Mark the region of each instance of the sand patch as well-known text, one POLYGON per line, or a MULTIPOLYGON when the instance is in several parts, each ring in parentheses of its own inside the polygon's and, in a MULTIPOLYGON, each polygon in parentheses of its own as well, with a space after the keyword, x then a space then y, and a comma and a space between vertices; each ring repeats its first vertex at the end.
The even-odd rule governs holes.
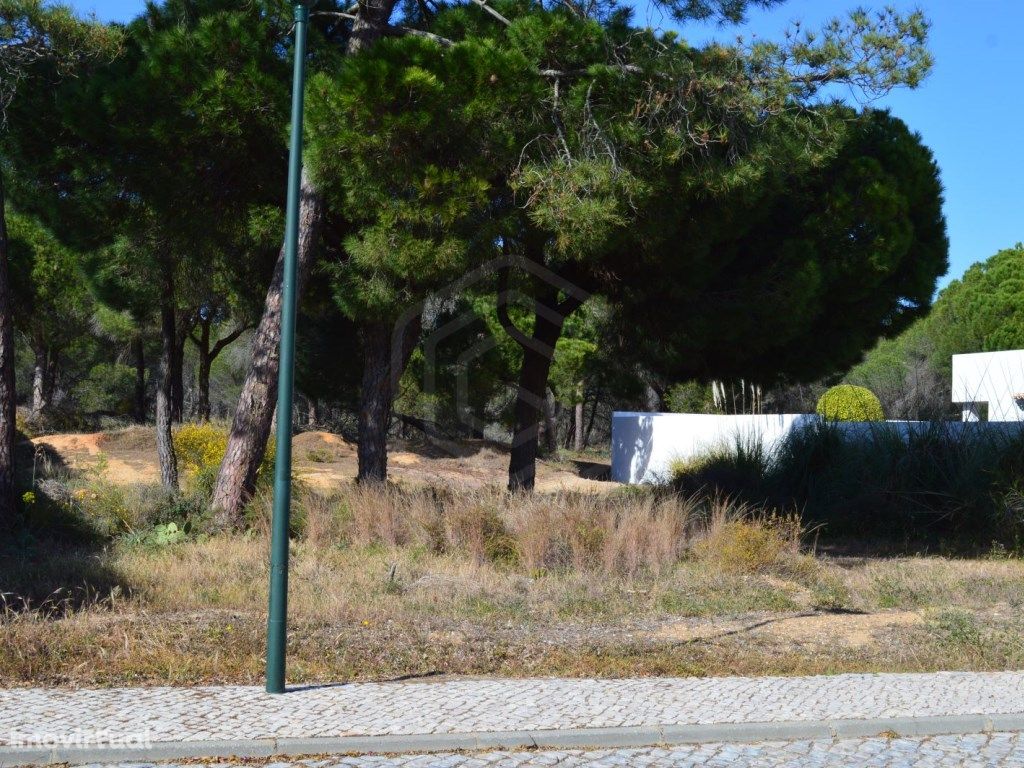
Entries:
POLYGON ((421 463, 421 456, 407 452, 389 452, 388 461, 389 465, 402 466, 413 466, 421 463))
POLYGON ((729 620, 707 620, 689 619, 669 623, 653 633, 654 639, 679 643, 702 642, 748 634, 782 641, 826 645, 839 643, 852 648, 863 648, 878 644, 880 633, 893 629, 917 626, 923 623, 923 617, 917 611, 889 611, 875 613, 829 612, 775 616, 729 620))
POLYGON ((58 434, 41 436, 31 439, 34 445, 47 445, 63 456, 70 454, 83 453, 90 455, 97 455, 102 452, 101 443, 105 437, 105 433, 73 433, 71 434, 58 434))
MULTIPOLYGON (((396 440, 391 443, 388 458, 390 480, 407 487, 442 486, 464 489, 504 487, 507 481, 508 453, 505 447, 488 441, 472 440, 425 443, 396 440)), ((120 484, 151 483, 160 481, 152 427, 135 427, 127 433, 73 433, 42 436, 32 440, 37 445, 45 443, 73 470, 96 472, 107 481, 120 484)), ((324 494, 353 481, 358 470, 357 445, 340 435, 322 431, 311 431, 296 435, 292 441, 295 476, 324 494)), ((558 463, 538 460, 536 489, 541 492, 569 491, 588 493, 606 493, 619 484, 581 476, 582 472, 558 463)), ((588 467, 602 466, 588 461, 588 467)))

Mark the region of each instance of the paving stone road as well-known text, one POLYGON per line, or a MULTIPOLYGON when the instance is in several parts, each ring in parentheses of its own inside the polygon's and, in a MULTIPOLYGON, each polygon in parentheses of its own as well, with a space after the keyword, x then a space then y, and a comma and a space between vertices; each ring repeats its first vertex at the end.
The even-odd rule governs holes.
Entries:
POLYGON ((818 722, 851 719, 908 718, 1024 713, 1024 672, 969 673, 952 672, 927 674, 860 674, 783 678, 706 678, 467 680, 443 682, 373 683, 299 688, 274 697, 253 686, 84 690, 27 688, 0 690, 0 746, 31 740, 39 732, 58 737, 85 729, 108 732, 113 736, 145 733, 148 741, 163 743, 276 738, 281 739, 414 734, 438 734, 732 723, 818 722))
MULTIPOLYGON (((881 765, 899 768, 995 768, 1024 766, 1024 738, 1019 734, 990 734, 888 739, 872 738, 819 741, 769 742, 757 744, 710 744, 656 748, 585 751, 501 752, 388 756, 343 756, 269 764, 268 768, 529 768, 536 766, 560 766, 566 768, 610 768, 620 766, 635 768, 684 768, 700 766, 708 768, 874 768, 881 765)), ((90 768, 169 768, 168 764, 133 764, 95 765, 90 768)))

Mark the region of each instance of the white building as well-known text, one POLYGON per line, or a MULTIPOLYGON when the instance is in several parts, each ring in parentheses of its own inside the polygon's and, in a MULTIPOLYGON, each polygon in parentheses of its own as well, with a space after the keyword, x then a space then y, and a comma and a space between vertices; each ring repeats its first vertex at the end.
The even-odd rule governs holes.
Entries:
POLYGON ((993 422, 1024 422, 1024 350, 1013 351, 961 354, 952 356, 952 402, 962 404, 964 421, 983 421, 983 406, 987 406, 987 420, 993 422))
MULTIPOLYGON (((693 459, 717 450, 728 450, 739 445, 760 446, 770 455, 792 431, 820 422, 814 414, 750 415, 723 415, 614 412, 612 420, 612 480, 625 483, 660 483, 670 478, 674 461, 693 459)), ((990 421, 994 425, 939 422, 938 427, 947 431, 951 439, 959 440, 972 435, 1017 435, 1024 426, 1024 350, 1015 351, 954 355, 952 359, 952 402, 963 405, 963 422, 990 421)), ((889 421, 885 422, 843 422, 836 426, 853 439, 873 439, 884 433, 895 433, 905 439, 914 432, 936 430, 937 424, 928 422, 889 421)))

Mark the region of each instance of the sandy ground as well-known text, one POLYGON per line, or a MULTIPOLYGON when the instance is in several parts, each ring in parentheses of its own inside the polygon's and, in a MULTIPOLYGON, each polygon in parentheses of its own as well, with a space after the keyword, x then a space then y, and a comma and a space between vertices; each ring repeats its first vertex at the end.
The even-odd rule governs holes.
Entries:
MULTIPOLYGON (((449 485, 465 488, 505 485, 508 465, 508 450, 497 444, 485 441, 462 441, 455 443, 430 443, 416 444, 395 440, 389 453, 389 476, 396 483, 412 485, 449 485)), ((158 482, 160 476, 151 431, 138 429, 123 433, 71 433, 40 436, 32 440, 38 446, 44 444, 55 451, 64 462, 77 471, 94 472, 111 482, 128 484, 158 482)), ((333 486, 350 481, 355 477, 357 468, 356 444, 330 432, 305 432, 293 438, 293 465, 297 477, 317 489, 329 492, 333 486)), ((537 489, 543 492, 562 490, 602 493, 618 485, 606 480, 610 467, 599 462, 554 462, 539 461, 537 489)))
POLYGON ((824 612, 809 611, 802 613, 737 618, 687 619, 666 623, 651 634, 653 640, 683 643, 703 642, 743 635, 827 647, 836 643, 855 648, 865 648, 877 645, 880 633, 901 628, 921 626, 925 619, 920 611, 887 611, 872 613, 850 611, 824 612))
POLYGON ((160 476, 155 450, 136 450, 116 448, 112 450, 104 446, 109 435, 101 433, 71 433, 50 435, 33 438, 32 443, 37 446, 44 445, 54 450, 69 467, 77 471, 94 472, 111 482, 128 484, 159 482, 160 476))

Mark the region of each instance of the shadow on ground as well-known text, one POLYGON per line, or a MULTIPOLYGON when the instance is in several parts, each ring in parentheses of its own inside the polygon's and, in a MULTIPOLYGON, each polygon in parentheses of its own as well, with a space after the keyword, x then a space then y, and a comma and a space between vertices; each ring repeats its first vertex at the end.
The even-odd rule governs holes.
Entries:
POLYGON ((72 471, 57 452, 45 444, 35 445, 20 435, 15 453, 20 514, 14 532, 0 544, 0 612, 17 613, 36 611, 49 615, 63 615, 79 608, 109 599, 112 594, 127 594, 130 590, 124 578, 109 564, 108 542, 83 517, 65 481, 72 476, 72 471))

